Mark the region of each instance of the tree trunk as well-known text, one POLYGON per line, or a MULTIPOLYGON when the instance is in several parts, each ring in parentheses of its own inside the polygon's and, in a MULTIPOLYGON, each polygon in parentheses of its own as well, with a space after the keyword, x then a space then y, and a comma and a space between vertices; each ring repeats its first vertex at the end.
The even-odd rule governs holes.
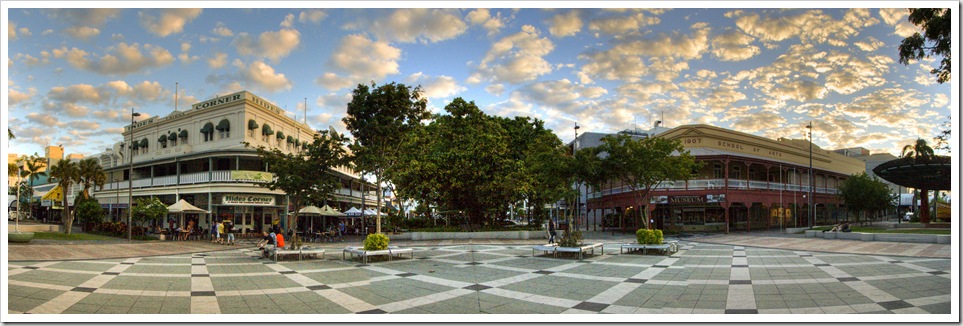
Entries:
POLYGON ((376 228, 375 232, 379 234, 381 233, 381 209, 380 211, 383 196, 382 177, 380 173, 376 177, 378 191, 377 195, 376 212, 376 228))
POLYGON ((67 191, 65 186, 65 189, 62 189, 63 193, 63 199, 62 203, 63 207, 62 215, 65 228, 65 234, 71 234, 72 228, 72 219, 70 214, 69 205, 66 198, 67 191))

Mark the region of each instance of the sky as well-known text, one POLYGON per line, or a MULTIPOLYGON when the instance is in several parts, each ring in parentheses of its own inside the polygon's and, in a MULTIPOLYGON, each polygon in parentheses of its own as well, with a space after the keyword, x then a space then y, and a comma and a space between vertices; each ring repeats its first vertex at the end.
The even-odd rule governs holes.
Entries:
MULTIPOLYGON (((804 138, 808 121, 814 121, 813 143, 826 149, 857 147, 899 155, 901 148, 921 137, 931 142, 956 107, 951 91, 957 83, 938 84, 930 71, 941 58, 932 58, 905 65, 898 62, 898 43, 919 29, 907 21, 907 9, 847 8, 802 9, 702 8, 730 4, 726 2, 696 3, 700 8, 636 9, 598 8, 556 9, 538 7, 553 4, 518 2, 528 9, 326 8, 80 9, 8 7, 63 6, 68 4, 5 2, 3 48, 6 59, 3 114, 17 138, 8 142, 9 152, 22 154, 43 153, 43 146, 63 144, 67 153, 96 154, 120 140, 132 108, 148 117, 173 113, 176 87, 179 110, 215 96, 246 90, 271 101, 299 120, 307 113, 307 123, 317 129, 332 127, 346 133, 343 122, 351 91, 359 84, 398 82, 421 87, 432 111, 438 113, 457 96, 476 103, 485 113, 502 116, 530 116, 544 121, 565 142, 572 141, 576 122, 580 132, 612 132, 633 128, 647 129, 664 116, 664 127, 703 123, 770 138, 804 138)), ((556 6, 614 5, 610 3, 575 2, 556 6)), ((81 2, 93 6, 115 6, 126 2, 81 2)), ((840 5, 834 2, 815 2, 807 6, 840 5)), ((193 3, 214 7, 232 3, 193 3)), ((499 2, 487 7, 511 5, 516 2, 499 2)), ((318 3, 304 2, 293 6, 314 6, 318 3)))

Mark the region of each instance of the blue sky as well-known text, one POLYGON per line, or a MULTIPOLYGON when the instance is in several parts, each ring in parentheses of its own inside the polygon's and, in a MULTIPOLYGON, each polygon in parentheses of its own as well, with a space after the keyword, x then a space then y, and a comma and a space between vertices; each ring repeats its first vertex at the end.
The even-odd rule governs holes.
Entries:
MULTIPOLYGON (((901 147, 920 137, 930 140, 958 104, 951 102, 952 84, 937 84, 929 70, 938 64, 938 57, 906 65, 898 63, 898 44, 917 29, 907 21, 906 9, 730 9, 540 9, 334 9, 330 8, 264 9, 103 9, 5 8, 6 101, 5 116, 17 139, 9 142, 10 153, 43 153, 42 146, 64 144, 67 153, 95 154, 119 140, 131 107, 150 116, 165 116, 174 110, 175 83, 179 83, 179 108, 185 109, 195 102, 240 90, 248 90, 271 101, 301 119, 306 97, 308 124, 318 129, 330 126, 345 132, 341 119, 356 84, 397 82, 422 86, 433 111, 438 112, 456 96, 474 102, 490 115, 539 117, 565 141, 571 141, 576 120, 583 131, 613 132, 639 125, 646 129, 663 113, 667 127, 700 122, 771 138, 803 138, 807 122, 815 119, 814 143, 825 148, 861 147, 898 155, 901 147)), ((14 7, 39 5, 13 2, 14 7)))

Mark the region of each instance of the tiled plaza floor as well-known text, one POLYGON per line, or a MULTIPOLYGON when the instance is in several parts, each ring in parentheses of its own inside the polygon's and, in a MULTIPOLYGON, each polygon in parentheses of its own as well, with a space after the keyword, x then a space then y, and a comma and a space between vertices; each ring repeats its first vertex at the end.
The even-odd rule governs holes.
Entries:
POLYGON ((533 255, 530 244, 465 244, 432 246, 412 244, 414 257, 366 264, 342 259, 341 251, 329 247, 325 259, 274 262, 256 259, 249 246, 199 253, 111 259, 60 261, 9 261, 8 271, 8 313, 53 314, 351 314, 385 313, 398 314, 540 314, 544 313, 765 314, 951 314, 951 259, 937 258, 817 252, 681 241, 679 251, 671 256, 620 254, 616 242, 606 242, 605 253, 582 260, 533 255))

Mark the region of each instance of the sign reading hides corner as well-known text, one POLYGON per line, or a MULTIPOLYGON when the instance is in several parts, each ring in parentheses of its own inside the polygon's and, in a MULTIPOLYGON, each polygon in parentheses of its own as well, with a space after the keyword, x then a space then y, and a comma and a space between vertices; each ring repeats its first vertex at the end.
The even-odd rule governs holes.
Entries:
POLYGON ((274 196, 246 195, 224 195, 222 201, 223 205, 254 205, 273 206, 275 202, 274 196))

